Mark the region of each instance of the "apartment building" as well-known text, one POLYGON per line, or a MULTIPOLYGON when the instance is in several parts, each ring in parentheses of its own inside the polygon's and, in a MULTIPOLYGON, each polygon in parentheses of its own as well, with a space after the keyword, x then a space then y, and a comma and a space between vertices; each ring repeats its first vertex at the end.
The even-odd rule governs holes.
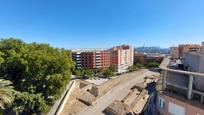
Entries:
POLYGON ((111 55, 110 60, 111 64, 115 69, 117 73, 120 73, 127 72, 129 67, 133 65, 134 61, 133 56, 134 58, 134 50, 132 46, 127 45, 124 45, 120 46, 112 47, 110 50, 110 54, 111 52, 110 57, 111 55))
POLYGON ((144 65, 147 64, 147 55, 143 54, 145 53, 140 53, 136 52, 134 54, 134 62, 136 62, 140 63, 144 65))
POLYGON ((178 46, 179 50, 179 57, 183 57, 183 54, 186 52, 193 52, 198 51, 201 47, 201 45, 197 44, 186 44, 184 45, 180 45, 178 46))
POLYGON ((88 69, 94 69, 96 70, 101 69, 105 69, 111 66, 113 66, 117 73, 127 72, 129 67, 133 65, 134 60, 133 59, 134 53, 133 47, 128 45, 121 45, 123 46, 118 46, 108 49, 75 49, 71 50, 72 52, 72 57, 75 61, 76 62, 76 66, 79 70, 79 68, 88 69))
POLYGON ((144 65, 148 64, 148 62, 157 61, 155 62, 161 63, 165 56, 165 54, 155 53, 142 53, 134 52, 134 62, 143 64, 144 65))
MULTIPOLYGON (((183 63, 185 68, 185 70, 189 71, 194 72, 204 73, 204 48, 201 48, 199 51, 195 52, 188 52, 184 53, 183 59, 183 63)), ((195 77, 194 80, 194 85, 195 89, 199 90, 204 91, 204 78, 200 77, 195 77)))
POLYGON ((101 69, 105 69, 109 67, 110 67, 110 51, 109 51, 105 49, 74 49, 76 50, 72 50, 72 57, 75 61, 76 62, 76 66, 79 70, 79 68, 88 69, 92 69, 96 70, 101 69))
POLYGON ((171 57, 171 58, 175 59, 182 58, 185 52, 195 52, 199 50, 200 50, 200 49, 202 46, 198 44, 182 44, 177 47, 171 47, 170 51, 171 57))
POLYGON ((179 57, 179 48, 177 47, 172 47, 171 46, 170 51, 171 58, 176 59, 180 58, 179 57))
MULTIPOLYGON (((204 73, 198 72, 185 71, 180 69, 172 69, 168 68, 170 62, 170 58, 168 57, 169 58, 165 58, 160 66, 162 70, 161 74, 161 78, 159 82, 157 84, 157 91, 156 104, 154 113, 158 115, 204 115, 204 100, 203 102, 204 95, 204 91, 202 90, 204 87, 200 87, 200 90, 196 85, 195 80, 199 78, 204 80, 204 73)), ((193 60, 189 60, 190 63, 193 60)), ((197 66, 198 65, 194 66, 197 67, 197 66)), ((200 81, 200 82, 204 83, 201 81, 200 81)))

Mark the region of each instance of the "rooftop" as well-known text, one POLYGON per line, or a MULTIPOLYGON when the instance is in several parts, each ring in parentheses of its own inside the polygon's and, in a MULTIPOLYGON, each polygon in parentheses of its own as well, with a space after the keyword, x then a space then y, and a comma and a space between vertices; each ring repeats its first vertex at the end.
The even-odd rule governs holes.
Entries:
POLYGON ((71 49, 72 52, 99 52, 107 50, 108 49, 102 48, 81 48, 79 49, 71 49))

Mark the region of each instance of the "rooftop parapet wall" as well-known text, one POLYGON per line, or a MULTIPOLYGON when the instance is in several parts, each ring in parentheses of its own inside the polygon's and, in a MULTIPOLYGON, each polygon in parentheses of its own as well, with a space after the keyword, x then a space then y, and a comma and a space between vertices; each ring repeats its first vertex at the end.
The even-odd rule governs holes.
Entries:
POLYGON ((200 77, 204 77, 204 74, 203 73, 193 72, 185 71, 181 70, 177 70, 168 68, 169 63, 170 61, 170 57, 168 57, 164 58, 164 59, 160 65, 159 68, 163 70, 170 71, 168 72, 173 72, 183 74, 191 75, 200 77))
POLYGON ((107 51, 109 49, 97 48, 84 48, 82 49, 71 49, 72 52, 96 52, 107 51))

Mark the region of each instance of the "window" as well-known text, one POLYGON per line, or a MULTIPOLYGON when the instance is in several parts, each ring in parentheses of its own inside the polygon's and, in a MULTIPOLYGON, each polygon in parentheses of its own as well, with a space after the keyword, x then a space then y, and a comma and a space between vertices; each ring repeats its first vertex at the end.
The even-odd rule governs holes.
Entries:
POLYGON ((163 108, 163 100, 161 99, 160 98, 159 103, 160 108, 163 108))
POLYGON ((166 106, 165 105, 164 99, 158 96, 157 106, 162 109, 166 106))
POLYGON ((173 115, 185 115, 185 108, 183 108, 183 107, 170 102, 169 101, 169 105, 168 109, 169 113, 171 113, 173 115))

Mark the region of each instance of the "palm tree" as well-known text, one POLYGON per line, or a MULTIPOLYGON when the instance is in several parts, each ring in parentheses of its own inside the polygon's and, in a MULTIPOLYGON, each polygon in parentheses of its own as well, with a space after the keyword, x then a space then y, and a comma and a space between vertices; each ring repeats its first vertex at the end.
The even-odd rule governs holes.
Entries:
POLYGON ((5 107, 5 105, 10 104, 13 100, 14 98, 13 94, 14 96, 14 90, 12 86, 11 87, 12 82, 8 81, 9 80, 0 79, 0 109, 4 109, 5 107))

